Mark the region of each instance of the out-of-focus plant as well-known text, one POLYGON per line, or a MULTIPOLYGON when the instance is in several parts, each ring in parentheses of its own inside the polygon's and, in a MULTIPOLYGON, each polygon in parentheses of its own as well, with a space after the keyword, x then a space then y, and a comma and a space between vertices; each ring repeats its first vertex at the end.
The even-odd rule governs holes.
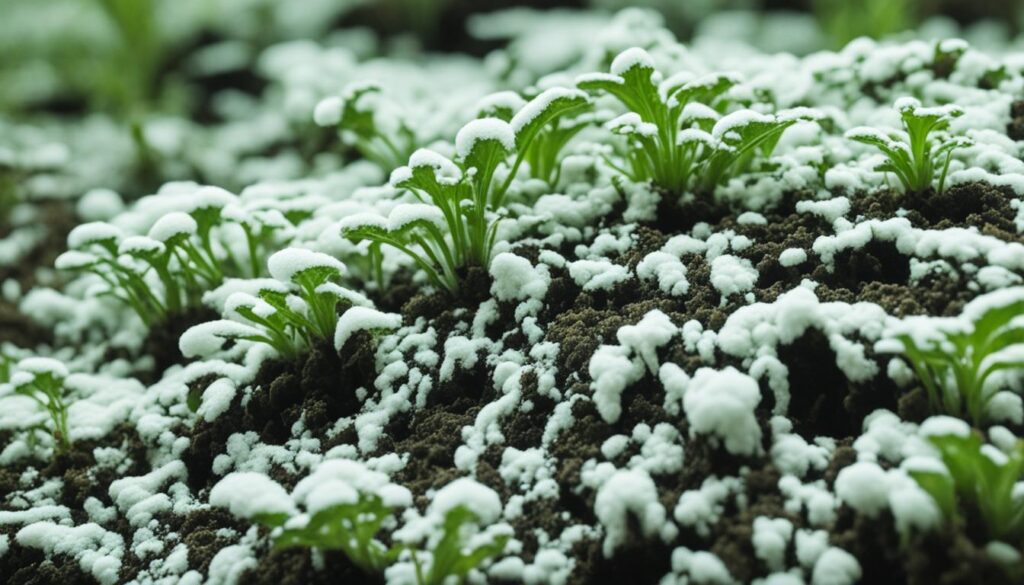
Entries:
POLYGON ((843 47, 853 39, 864 36, 877 39, 914 28, 924 15, 923 0, 812 0, 812 10, 820 25, 836 49, 843 47))
POLYGON ((976 425, 982 425, 988 418, 988 406, 1003 385, 994 383, 996 374, 1024 370, 1024 288, 1014 287, 982 296, 968 304, 960 318, 909 317, 890 331, 876 345, 876 351, 900 354, 910 365, 924 388, 933 412, 959 416, 965 415, 976 425))
MULTIPOLYGON (((366 240, 371 243, 370 254, 379 263, 381 245, 392 246, 409 256, 437 287, 453 292, 459 289, 459 270, 467 266, 487 266, 497 233, 498 220, 505 211, 505 201, 512 183, 538 138, 562 142, 552 137, 553 127, 559 120, 588 106, 587 95, 577 90, 550 88, 523 106, 508 123, 498 118, 479 118, 465 125, 456 136, 455 144, 457 156, 455 162, 432 150, 420 149, 413 153, 407 165, 394 170, 390 179, 391 186, 411 192, 424 203, 399 204, 385 217, 368 213, 352 216, 341 221, 342 234, 354 242, 366 240)), ((549 144, 534 157, 540 160, 537 168, 554 169, 561 146, 549 144)))
POLYGON ((1024 467, 1024 441, 1019 441, 1008 454, 984 443, 977 433, 969 432, 963 435, 951 434, 929 437, 930 441, 938 450, 945 469, 912 469, 908 472, 934 500, 948 522, 963 523, 969 514, 977 514, 989 537, 1017 546, 1024 545, 1024 493, 1020 488, 1024 467))
POLYGON ((387 171, 403 164, 416 147, 415 133, 403 119, 402 112, 391 106, 382 98, 380 85, 370 82, 359 82, 347 86, 340 96, 331 96, 319 102, 314 112, 314 120, 319 126, 336 127, 343 142, 355 148, 359 154, 387 171))

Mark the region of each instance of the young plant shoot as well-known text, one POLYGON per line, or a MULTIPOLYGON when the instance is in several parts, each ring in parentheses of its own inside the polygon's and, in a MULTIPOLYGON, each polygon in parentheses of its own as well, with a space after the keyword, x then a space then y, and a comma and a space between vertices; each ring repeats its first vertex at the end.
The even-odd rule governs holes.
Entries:
POLYGON ((927 394, 929 403, 934 412, 968 417, 977 427, 985 424, 989 417, 988 407, 996 393, 1005 388, 1008 381, 1007 376, 1018 375, 1024 367, 1024 288, 1014 287, 982 296, 968 304, 959 318, 910 317, 886 333, 886 338, 876 344, 876 351, 900 354, 910 365, 927 394))
MULTIPOLYGON (((50 419, 49 431, 53 439, 55 453, 65 453, 70 449, 71 445, 68 423, 68 406, 65 399, 64 379, 68 376, 68 369, 60 362, 51 358, 31 357, 19 361, 10 376, 8 384, 14 393, 30 398, 47 411, 50 419)), ((4 360, 5 368, 9 367, 4 360)))
POLYGON ((943 190, 954 150, 972 145, 971 140, 965 137, 952 137, 946 132, 952 120, 962 115, 963 111, 958 106, 923 107, 917 99, 906 97, 896 101, 895 107, 900 112, 903 130, 887 132, 868 127, 854 128, 846 133, 846 138, 875 147, 888 159, 877 170, 895 174, 905 192, 922 192, 932 187, 937 178, 936 189, 940 194, 943 190))
MULTIPOLYGON (((487 266, 497 233, 497 229, 512 182, 538 139, 559 142, 554 136, 559 131, 548 128, 561 118, 586 107, 589 102, 584 92, 553 87, 526 104, 508 123, 498 118, 482 118, 471 121, 458 132, 455 142, 456 157, 454 161, 432 150, 420 149, 413 153, 407 166, 400 167, 391 174, 391 186, 411 192, 421 203, 400 204, 393 209, 387 218, 373 214, 360 214, 344 219, 341 224, 342 234, 354 242, 369 240, 371 257, 380 258, 380 246, 389 245, 407 254, 435 286, 453 293, 459 289, 460 270, 468 266, 487 266), (498 174, 504 167, 504 177, 498 174)), ((555 161, 560 149, 550 144, 543 148, 543 167, 548 170, 557 166, 555 161)))
POLYGON ((948 522, 961 523, 972 517, 979 518, 989 538, 1017 546, 1024 546, 1024 495, 1019 488, 1024 472, 1024 441, 1019 441, 1007 454, 990 445, 985 445, 979 435, 964 428, 961 434, 954 433, 928 437, 939 452, 943 469, 934 469, 924 466, 909 469, 909 473, 934 500, 948 522))
POLYGON ((364 158, 387 170, 399 167, 416 147, 417 139, 415 133, 405 121, 400 111, 391 106, 382 98, 380 85, 370 82, 359 82, 347 86, 341 96, 331 96, 319 102, 314 112, 314 121, 319 126, 336 128, 344 144, 351 146, 364 158))
POLYGON ((749 110, 738 110, 722 117, 721 113, 732 103, 727 93, 739 80, 732 74, 711 74, 699 77, 687 72, 678 73, 663 80, 650 55, 641 48, 630 48, 618 55, 611 64, 611 74, 595 73, 577 77, 576 86, 594 94, 610 94, 626 108, 626 113, 608 122, 607 128, 627 139, 624 157, 628 162, 628 169, 608 160, 611 166, 635 182, 652 181, 661 188, 679 194, 689 191, 707 193, 737 174, 749 169, 755 156, 770 157, 783 132, 798 121, 816 119, 817 113, 805 108, 783 111, 776 114, 764 114, 749 110))

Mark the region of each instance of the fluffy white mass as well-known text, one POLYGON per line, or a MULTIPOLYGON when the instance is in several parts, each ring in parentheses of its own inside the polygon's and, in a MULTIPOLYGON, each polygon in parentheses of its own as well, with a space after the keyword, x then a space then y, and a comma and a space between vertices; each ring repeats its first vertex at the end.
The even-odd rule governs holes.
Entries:
POLYGON ((722 370, 700 368, 693 377, 683 397, 684 410, 690 426, 691 434, 706 433, 721 439, 725 447, 731 454, 752 455, 760 451, 762 431, 753 412, 761 399, 760 389, 756 380, 730 366, 722 370))

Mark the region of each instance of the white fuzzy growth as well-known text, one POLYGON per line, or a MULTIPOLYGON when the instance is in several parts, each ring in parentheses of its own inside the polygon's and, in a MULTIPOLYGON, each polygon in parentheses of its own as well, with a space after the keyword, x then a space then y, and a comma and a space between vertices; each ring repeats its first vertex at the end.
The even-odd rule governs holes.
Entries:
POLYGON ((789 520, 782 518, 770 518, 762 516, 756 518, 753 525, 753 534, 751 540, 754 547, 756 557, 764 561, 771 571, 784 571, 786 552, 794 530, 793 524, 789 520))
POLYGON ((461 128, 456 136, 455 145, 457 154, 462 158, 469 156, 479 141, 494 141, 499 143, 506 152, 515 152, 515 132, 510 124, 497 118, 482 118, 471 121, 461 128))
POLYGON ((739 130, 748 125, 756 123, 771 123, 775 121, 774 117, 770 115, 761 113, 751 110, 746 109, 737 111, 726 115, 716 122, 710 134, 717 139, 721 139, 730 133, 739 130))
POLYGON ((377 213, 371 212, 362 212, 346 217, 339 221, 338 225, 340 230, 343 234, 348 231, 364 228, 375 228, 386 231, 388 226, 388 222, 387 218, 377 213))
POLYGON ((500 498, 495 491, 470 478, 459 478, 440 489, 435 495, 430 505, 430 513, 443 517, 451 510, 457 507, 462 506, 473 512, 481 525, 488 525, 494 523, 501 517, 502 507, 500 498))
POLYGON ((512 129, 517 135, 525 127, 542 114, 557 100, 564 99, 575 99, 583 101, 589 100, 587 94, 581 90, 558 87, 553 87, 542 92, 520 109, 512 119, 510 123, 512 129))
POLYGON ((98 257, 93 254, 76 250, 69 250, 56 257, 54 264, 55 268, 59 270, 76 270, 85 268, 93 265, 98 261, 98 257))
POLYGON ((124 239, 119 246, 117 251, 121 254, 160 254, 166 249, 163 243, 154 239, 144 236, 131 236, 124 239))
POLYGON ((169 213, 158 219, 150 229, 148 233, 148 237, 159 242, 164 242, 181 235, 185 235, 190 236, 196 233, 198 227, 197 223, 193 217, 186 213, 178 211, 169 213))
POLYGON ((500 109, 506 109, 515 114, 528 103, 516 91, 500 91, 486 96, 482 98, 477 102, 476 111, 479 113, 485 113, 500 109))
POLYGON ((622 326, 617 332, 617 339, 621 345, 631 350, 640 357, 651 373, 657 373, 659 368, 657 349, 666 344, 678 333, 678 329, 667 315, 658 309, 649 312, 635 325, 622 326))
POLYGON ((123 237, 123 232, 118 228, 110 224, 103 222, 90 222, 76 227, 69 233, 67 241, 68 247, 74 249, 81 248, 94 243, 111 240, 118 242, 123 237))
POLYGON ((207 422, 211 422, 228 410, 237 390, 234 382, 228 378, 220 378, 209 385, 203 393, 201 403, 197 411, 197 415, 201 417, 207 422))
POLYGON ((414 222, 424 222, 442 230, 446 228, 446 221, 443 212, 434 205, 422 203, 409 203, 395 206, 388 215, 387 226, 388 231, 399 232, 414 222))
POLYGON ((780 253, 779 262, 783 267, 794 267, 807 261, 807 255, 806 251, 800 248, 789 248, 780 253))
POLYGON ((77 215, 87 221, 98 221, 109 220, 124 211, 124 203, 120 195, 111 189, 98 188, 86 192, 79 200, 75 207, 77 215))
POLYGON ((845 550, 835 547, 829 547, 818 559, 813 568, 811 585, 852 585, 860 580, 862 572, 858 560, 845 550))
POLYGON ((385 313, 369 307, 355 306, 350 308, 339 318, 336 328, 334 340, 336 349, 340 351, 350 337, 358 331, 391 330, 399 328, 402 322, 401 314, 385 313))
POLYGON ((863 461, 855 463, 841 470, 835 479, 835 487, 836 495, 845 503, 857 511, 869 517, 874 517, 887 507, 890 488, 889 479, 885 471, 875 463, 863 461))
POLYGON ((716 257, 711 264, 711 274, 710 279, 713 286, 725 297, 735 294, 744 293, 753 289, 759 275, 749 260, 726 254, 716 257))
POLYGON ((971 426, 961 419, 945 415, 931 416, 923 422, 919 428, 919 435, 926 438, 951 435, 961 437, 968 437, 971 433, 971 426))
POLYGON ((196 190, 191 199, 191 210, 210 209, 222 209, 238 202, 238 197, 232 193, 222 188, 214 186, 202 186, 196 190))
POLYGON ((639 114, 632 112, 627 112, 607 122, 605 125, 608 129, 620 134, 635 134, 646 137, 652 137, 657 135, 658 131, 657 125, 652 123, 643 122, 639 114))
POLYGON ((593 399, 598 412, 606 422, 613 423, 617 421, 622 413, 621 396, 627 386, 638 381, 644 376, 644 365, 629 358, 627 349, 621 346, 605 345, 596 350, 589 363, 589 373, 592 379, 593 399))
POLYGON ((605 290, 610 290, 614 285, 627 280, 630 276, 629 270, 624 266, 615 264, 604 258, 597 260, 579 260, 569 264, 569 273, 577 285, 581 286, 584 291, 605 290))
POLYGON ((691 434, 708 433, 720 438, 730 453, 744 455, 752 455, 760 451, 762 432, 757 422, 754 411, 761 399, 760 388, 755 380, 731 367, 720 371, 709 368, 702 368, 697 371, 690 383, 683 398, 684 411, 690 424, 691 434))
POLYGON ((666 511, 659 501, 656 487, 652 479, 644 470, 617 470, 600 488, 595 499, 594 508, 595 515, 605 530, 605 536, 602 547, 604 556, 609 559, 617 548, 625 542, 629 534, 629 518, 631 514, 638 521, 642 534, 646 537, 654 536, 662 529, 666 521, 666 511))
POLYGON ((324 253, 298 248, 285 248, 272 255, 268 261, 268 268, 273 277, 283 282, 289 282, 295 276, 309 269, 325 267, 335 270, 340 274, 346 273, 346 266, 335 258, 324 253))
POLYGON ((263 514, 286 514, 290 516, 297 512, 292 500, 283 487, 263 474, 255 472, 236 472, 228 475, 219 481, 212 489, 209 496, 209 503, 214 506, 227 508, 233 515, 247 519, 263 514))
POLYGON ((40 549, 48 557, 59 554, 69 556, 76 560, 83 571, 89 573, 103 585, 111 585, 118 581, 124 549, 123 539, 119 534, 107 531, 93 522, 73 527, 57 525, 51 522, 38 522, 22 528, 15 536, 15 540, 23 547, 40 549))
POLYGON ((337 126, 341 121, 342 113, 344 106, 344 101, 338 96, 330 96, 318 102, 314 110, 313 116, 314 122, 319 126, 324 127, 337 126))
POLYGON ((491 294, 500 301, 523 300, 530 298, 543 299, 546 294, 551 280, 549 272, 545 266, 541 265, 535 268, 527 259, 515 254, 504 252, 496 255, 492 260, 489 271, 494 280, 491 287, 491 294))
POLYGON ((633 47, 625 50, 615 57, 610 68, 610 74, 617 76, 621 76, 635 67, 639 67, 651 70, 655 69, 654 60, 646 50, 638 47, 633 47))
POLYGON ((186 330, 179 340, 179 348, 184 357, 190 358, 197 357, 206 357, 222 349, 227 340, 257 335, 259 331, 255 328, 238 322, 226 320, 218 320, 210 322, 202 323, 186 330))
POLYGON ((48 374, 57 379, 65 379, 69 374, 67 367, 61 362, 55 359, 43 357, 29 357, 23 359, 18 362, 17 369, 24 372, 28 372, 35 375, 48 374))
POLYGON ((838 219, 845 216, 851 210, 851 201, 846 197, 838 197, 820 201, 814 201, 806 200, 797 202, 795 210, 799 213, 808 213, 819 216, 828 221, 833 223, 838 219))
POLYGON ((637 265, 636 272, 638 277, 643 280, 656 280, 659 288, 663 293, 673 296, 683 296, 688 292, 690 284, 686 278, 687 269, 677 256, 665 252, 657 251, 649 254, 637 265))

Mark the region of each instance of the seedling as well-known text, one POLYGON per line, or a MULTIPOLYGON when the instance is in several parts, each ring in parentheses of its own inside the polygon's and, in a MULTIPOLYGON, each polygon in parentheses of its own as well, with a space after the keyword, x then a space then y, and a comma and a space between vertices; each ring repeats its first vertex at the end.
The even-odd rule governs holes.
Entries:
POLYGON ((952 434, 928 437, 930 441, 939 451, 945 470, 912 469, 908 472, 933 498, 948 522, 963 522, 965 518, 960 511, 976 512, 990 538, 1014 544, 1024 544, 1024 496, 1019 487, 1024 471, 1024 441, 1019 441, 1008 454, 984 444, 976 432, 962 435, 952 434))
MULTIPOLYGON (((387 218, 373 214, 361 214, 347 218, 340 223, 343 235, 354 242, 370 241, 370 257, 376 260, 379 275, 380 247, 386 245, 394 247, 410 257, 435 286, 454 292, 459 289, 459 269, 471 265, 484 266, 488 264, 509 188, 536 139, 543 134, 549 140, 555 140, 548 126, 564 116, 583 108, 589 103, 585 93, 554 87, 542 93, 524 107, 508 122, 495 118, 483 118, 472 121, 460 130, 455 141, 457 156, 455 162, 432 150, 420 149, 413 153, 407 166, 400 167, 391 174, 390 182, 394 187, 410 191, 424 203, 397 205, 387 218), (512 161, 503 180, 497 174, 511 157, 512 161)), ((549 144, 542 152, 553 159, 544 163, 550 169, 558 150, 549 144)))
POLYGON ((360 493, 356 502, 335 505, 321 510, 312 515, 307 523, 300 527, 287 527, 288 516, 281 514, 256 516, 254 520, 271 528, 281 528, 274 538, 274 547, 281 548, 303 547, 331 551, 341 551, 357 567, 367 575, 379 575, 397 559, 402 549, 400 545, 387 546, 376 538, 385 522, 393 518, 393 510, 377 495, 360 493))
POLYGON ((502 553, 510 538, 509 534, 499 533, 471 544, 465 536, 467 527, 478 524, 479 520, 476 514, 466 506, 455 506, 447 512, 442 525, 443 535, 430 552, 430 561, 426 569, 422 563, 416 550, 409 548, 415 570, 417 585, 444 585, 448 583, 464 583, 467 575, 485 561, 502 553))
POLYGON ((282 356, 289 359, 295 357, 300 351, 321 341, 331 339, 335 333, 339 308, 369 304, 368 299, 338 285, 337 281, 345 272, 345 266, 337 260, 325 254, 294 248, 287 248, 274 254, 267 263, 274 279, 257 280, 257 295, 239 291, 230 295, 225 302, 225 319, 200 324, 191 328, 183 334, 179 345, 185 357, 208 355, 221 349, 227 340, 243 340, 270 345, 282 356))
POLYGON ((416 135, 405 121, 400 112, 388 107, 382 99, 380 86, 375 83, 359 82, 346 86, 342 96, 333 96, 320 101, 314 113, 314 120, 320 126, 335 127, 344 143, 356 149, 362 157, 386 170, 398 167, 406 160, 416 146, 416 135))
POLYGON ((998 383, 993 375, 1024 368, 1024 288, 1011 288, 980 297, 968 304, 958 319, 915 317, 908 318, 876 345, 876 351, 901 354, 913 369, 925 390, 932 410, 959 416, 966 414, 976 426, 985 422, 988 404, 1006 382, 998 383))
POLYGON ((942 193, 954 150, 972 145, 970 139, 963 137, 950 137, 946 132, 952 120, 962 115, 963 111, 958 106, 922 107, 919 101, 913 98, 902 98, 894 105, 900 112, 904 130, 886 133, 873 128, 865 127, 854 128, 845 134, 849 139, 878 148, 887 159, 877 170, 894 173, 906 192, 923 192, 931 187, 937 176, 938 180, 937 191, 942 193))
MULTIPOLYGON (((64 380, 68 374, 66 367, 58 361, 48 358, 31 357, 23 359, 18 363, 14 372, 10 374, 9 383, 14 393, 28 397, 47 410, 50 416, 50 433, 53 438, 56 453, 66 453, 71 446, 68 424, 68 409, 65 401, 64 380)), ((9 372, 10 362, 4 357, 4 367, 9 372)))
POLYGON ((84 224, 74 229, 68 236, 69 251, 57 258, 56 268, 96 274, 107 286, 101 294, 111 296, 132 307, 146 325, 151 326, 164 321, 170 316, 199 305, 203 293, 220 285, 227 276, 258 275, 262 257, 271 246, 275 232, 289 225, 280 213, 272 210, 245 212, 235 207, 233 194, 214 188, 204 188, 197 192, 193 209, 187 213, 179 211, 166 214, 153 225, 147 236, 128 236, 114 226, 100 222, 84 224), (217 241, 215 234, 230 227, 243 233, 248 250, 244 258, 217 241), (154 276, 159 285, 154 287, 154 276))
POLYGON ((627 138, 627 148, 624 154, 628 169, 609 159, 608 164, 635 182, 651 181, 663 188, 678 194, 688 191, 709 192, 735 175, 749 168, 755 155, 770 156, 783 132, 798 121, 814 119, 815 113, 806 109, 790 110, 774 115, 741 110, 722 117, 720 113, 731 103, 726 93, 739 81, 735 76, 728 74, 713 74, 697 77, 687 72, 676 74, 662 81, 649 54, 641 48, 631 48, 618 55, 612 63, 611 74, 589 74, 577 78, 577 87, 596 94, 606 93, 615 97, 629 112, 607 123, 608 129, 627 138))

